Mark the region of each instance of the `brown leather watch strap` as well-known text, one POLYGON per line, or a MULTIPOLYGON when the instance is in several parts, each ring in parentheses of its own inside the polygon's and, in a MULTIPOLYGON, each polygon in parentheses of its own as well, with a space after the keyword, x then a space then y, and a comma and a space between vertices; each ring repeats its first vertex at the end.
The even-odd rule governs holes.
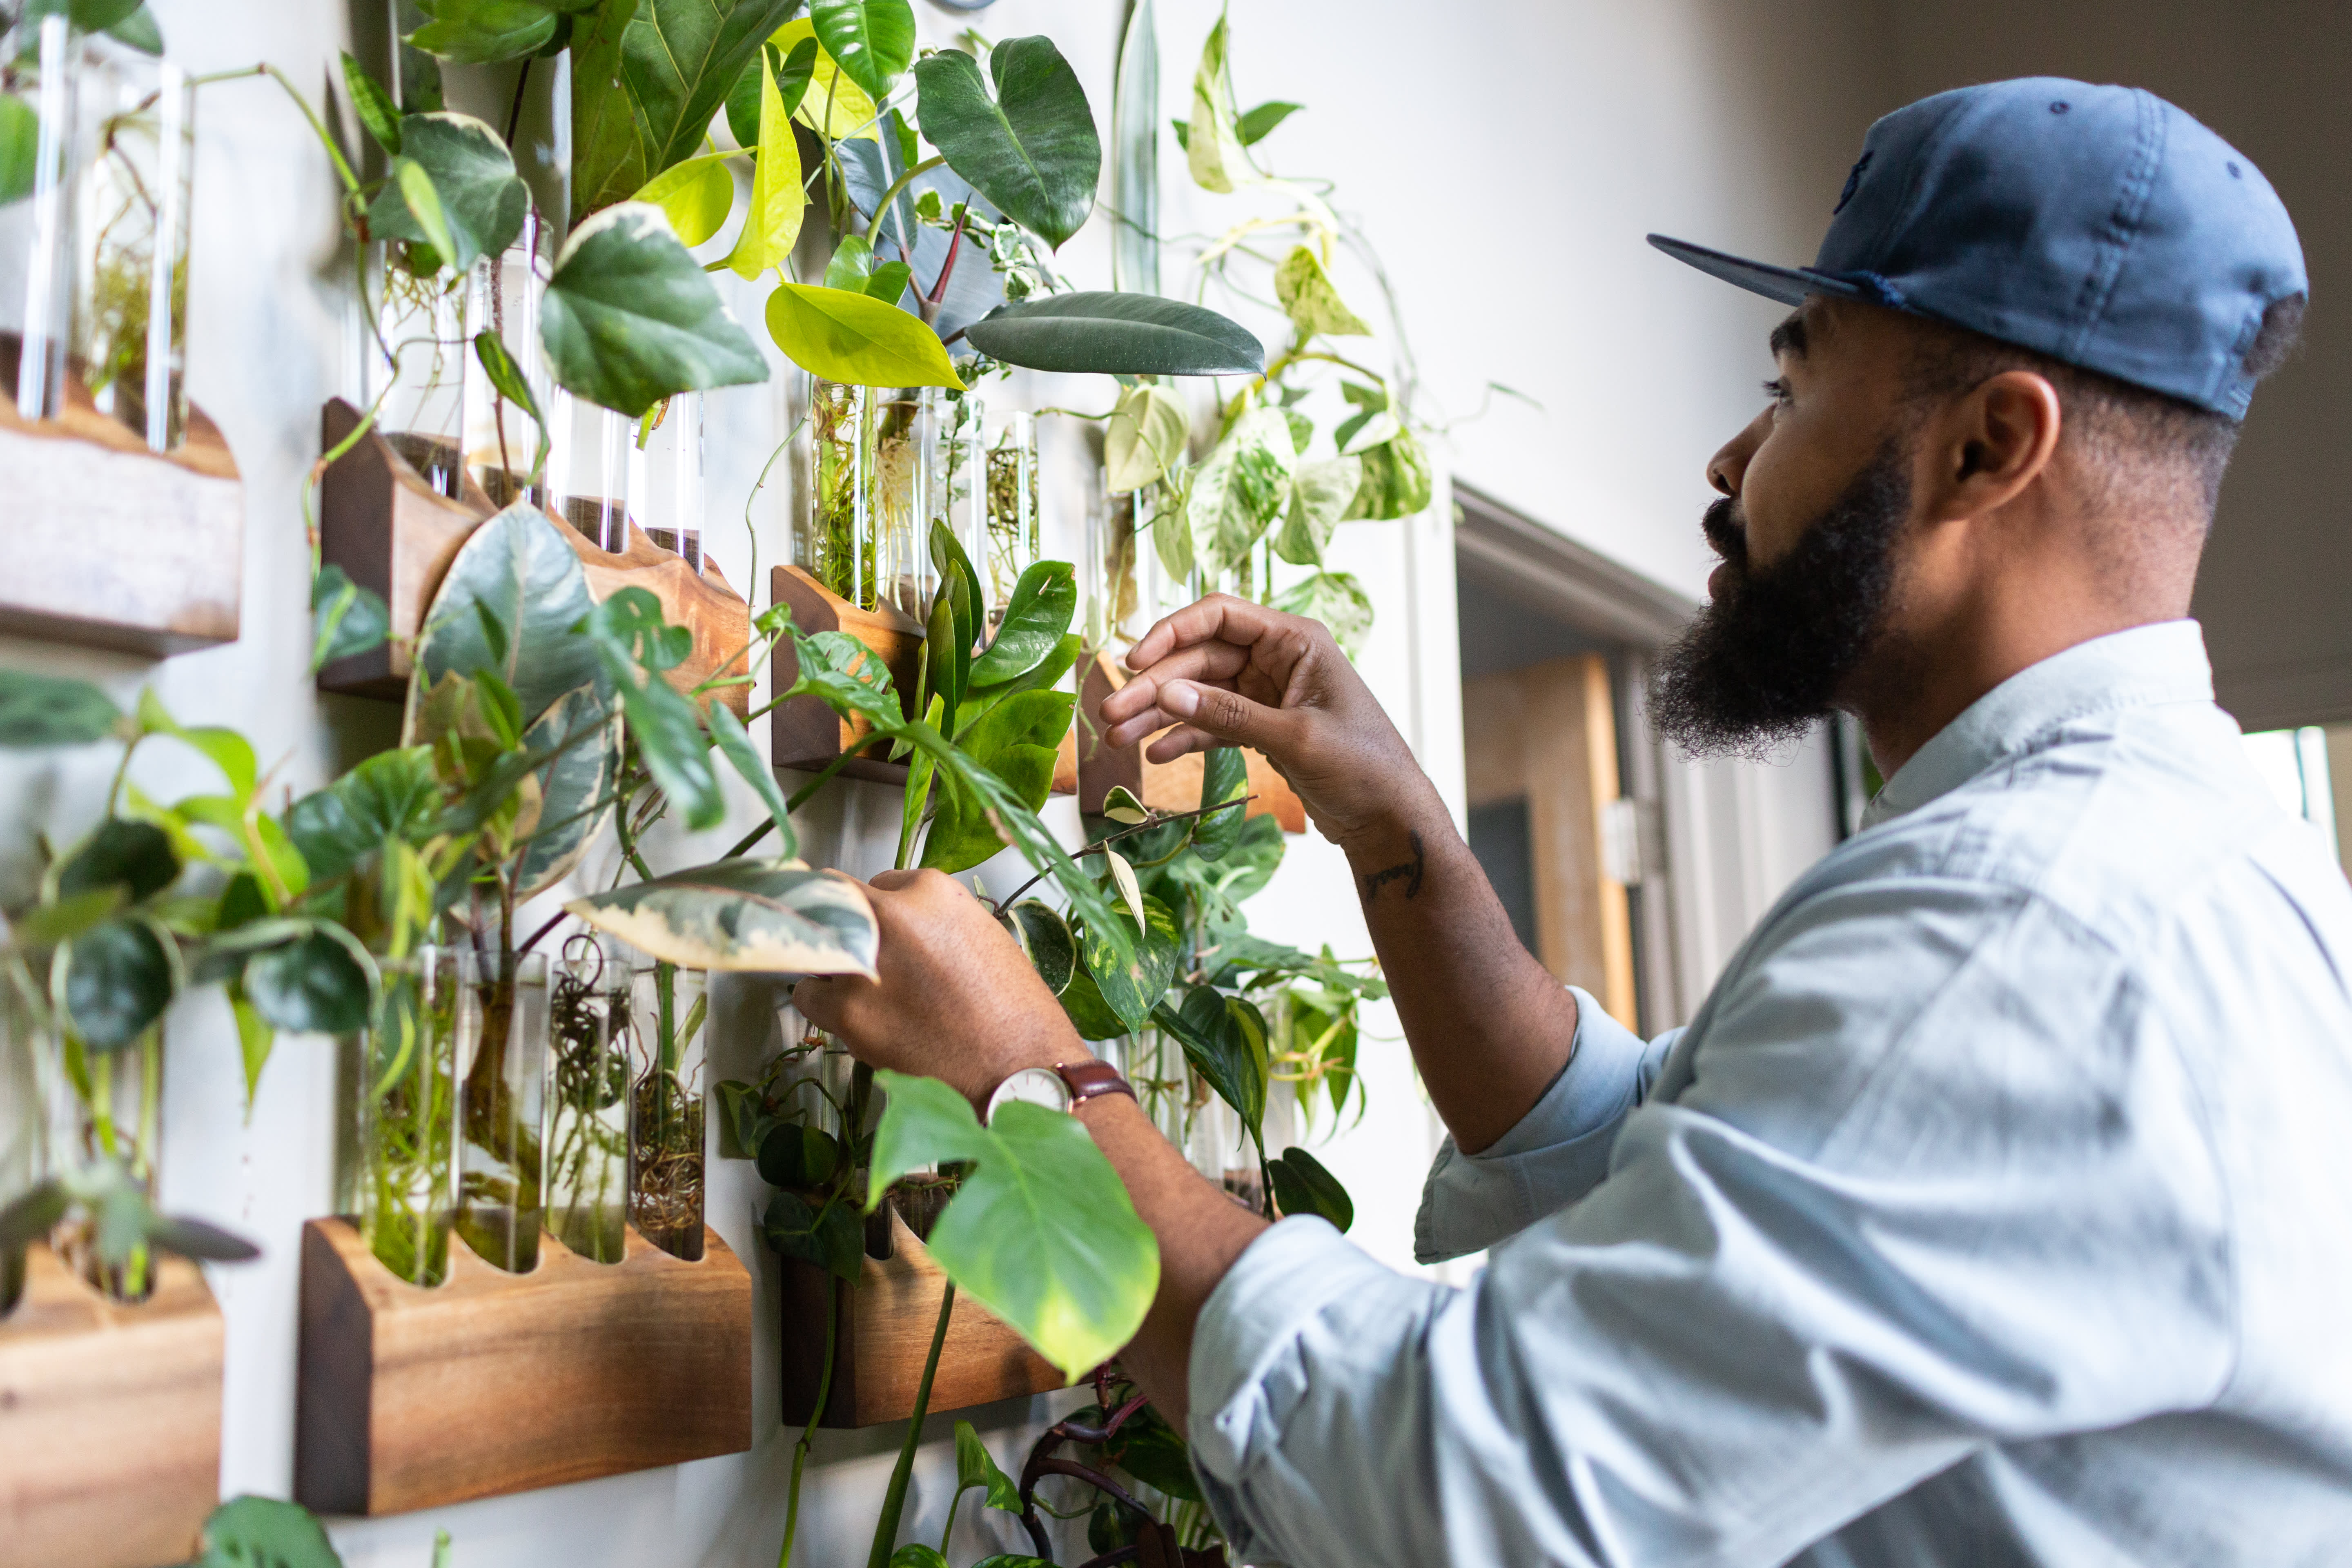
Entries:
POLYGON ((1071 1064, 1056 1064, 1054 1069, 1069 1089, 1073 1109, 1089 1099, 1110 1094, 1122 1094, 1133 1100, 1136 1097, 1131 1086, 1112 1065, 1098 1059, 1071 1064))

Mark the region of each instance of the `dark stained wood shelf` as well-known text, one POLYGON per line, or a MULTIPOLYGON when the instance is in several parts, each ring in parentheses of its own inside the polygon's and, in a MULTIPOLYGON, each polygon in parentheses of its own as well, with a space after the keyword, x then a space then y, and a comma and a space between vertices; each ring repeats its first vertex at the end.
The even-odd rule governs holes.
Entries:
POLYGON ((752 1284, 740 1261, 714 1232, 707 1232, 702 1260, 682 1262, 629 1230, 624 1260, 606 1266, 582 1258, 545 1233, 537 1268, 520 1276, 498 1271, 452 1237, 449 1279, 433 1289, 413 1286, 384 1269, 347 1219, 313 1219, 304 1229, 295 1488, 297 1500, 322 1514, 385 1515, 742 1451, 751 1446, 752 1284))
MULTIPOLYGON (((881 1261, 867 1256, 856 1287, 805 1261, 782 1259, 782 1420, 790 1426, 807 1423, 822 1374, 828 1306, 839 1313, 835 1373, 820 1426, 857 1428, 909 1417, 936 1324, 947 1277, 893 1207, 886 1209, 893 1256, 881 1261)), ((937 1414, 1063 1387, 1066 1380, 1011 1329, 966 1296, 954 1302, 928 1411, 937 1414)))
POLYGON ((163 1258, 154 1294, 135 1307, 113 1303, 88 1286, 45 1246, 28 1255, 26 1291, 16 1309, 0 1321, 0 1563, 18 1568, 153 1568, 194 1558, 202 1524, 218 1500, 224 1335, 221 1314, 196 1265, 175 1258, 163 1258))

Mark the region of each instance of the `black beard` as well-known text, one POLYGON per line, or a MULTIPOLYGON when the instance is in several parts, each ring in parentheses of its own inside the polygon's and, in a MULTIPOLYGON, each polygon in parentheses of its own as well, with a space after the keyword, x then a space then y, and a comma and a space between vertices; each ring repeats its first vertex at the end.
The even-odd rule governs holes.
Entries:
POLYGON ((1711 505, 1704 520, 1705 532, 1726 562, 1724 588, 1661 657, 1649 684, 1649 715, 1657 732, 1693 757, 1760 756, 1827 716, 1878 641, 1895 580, 1894 552, 1910 510, 1906 455, 1890 440, 1784 557, 1768 569, 1750 572, 1738 500, 1727 497, 1711 505))

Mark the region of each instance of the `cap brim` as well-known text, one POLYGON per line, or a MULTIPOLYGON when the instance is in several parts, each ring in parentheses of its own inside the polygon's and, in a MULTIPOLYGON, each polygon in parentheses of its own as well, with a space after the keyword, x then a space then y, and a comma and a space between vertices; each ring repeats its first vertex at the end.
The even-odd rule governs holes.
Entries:
POLYGON ((1740 258, 1656 234, 1647 235, 1647 242, 1665 254, 1721 280, 1788 305, 1800 305, 1807 295, 1817 293, 1848 299, 1862 298, 1864 292, 1858 285, 1805 268, 1780 267, 1740 258))

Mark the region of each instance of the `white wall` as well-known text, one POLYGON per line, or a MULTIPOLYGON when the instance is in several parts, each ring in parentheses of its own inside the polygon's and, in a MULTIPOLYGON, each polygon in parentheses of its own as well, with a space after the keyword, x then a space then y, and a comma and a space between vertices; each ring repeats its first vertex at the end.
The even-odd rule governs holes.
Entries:
MULTIPOLYGON (((1532 514, 1691 592, 1703 571, 1696 524, 1705 455, 1750 412, 1770 310, 1655 258, 1639 240, 1650 226, 1774 255, 1808 256, 1859 129, 1837 88, 1869 43, 1838 0, 1755 5, 1734 0, 1460 0, 1447 6, 1267 0, 1236 7, 1235 69, 1244 103, 1291 97, 1309 105, 1267 147, 1279 169, 1329 176, 1387 258, 1413 334, 1433 412, 1469 413, 1489 376, 1541 398, 1541 415, 1507 403, 1456 433, 1450 461, 1532 514)), ((246 475, 245 636, 236 645, 157 664, 20 642, 0 643, 7 664, 97 676, 125 699, 149 680, 183 719, 239 726, 296 794, 394 738, 388 706, 315 696, 303 672, 310 632, 299 487, 316 449, 319 403, 347 385, 348 302, 328 163, 275 86, 245 80, 205 88, 192 268, 191 391, 223 427, 246 475)), ((297 1238, 302 1219, 330 1209, 336 1099, 331 1049, 322 1040, 283 1041, 249 1119, 240 1102, 234 1037, 217 997, 202 996, 171 1018, 166 1201, 235 1226, 268 1248, 262 1263, 212 1273, 230 1325, 223 1489, 284 1494, 290 1485, 297 1238)), ((748 1455, 393 1520, 337 1524, 347 1562, 420 1568, 436 1526, 457 1536, 460 1568, 561 1562, 581 1568, 771 1562, 777 1548, 790 1443, 776 1423, 773 1270, 750 1224, 761 1189, 741 1164, 714 1165, 710 1219, 758 1274, 757 1447, 748 1455)), ((1460 773, 1450 530, 1444 512, 1417 523, 1351 525, 1338 563, 1365 578, 1383 620, 1362 667, 1458 806, 1460 773)), ((1360 1201, 1359 1241, 1402 1265, 1430 1131, 1392 1017, 1369 1019, 1370 1116, 1329 1156, 1360 1201)), ((201 72, 271 60, 317 98, 347 37, 342 8, 296 0, 152 0, 176 56, 201 72)), ((823 1436, 806 1486, 801 1562, 838 1563, 862 1553, 897 1436, 889 1429, 823 1436)), ((87 825, 103 788, 102 758, 0 765, 1 878, 21 893, 36 827, 60 840, 87 825)), ((749 547, 730 523, 782 425, 778 386, 713 396, 710 552, 740 585, 749 547)), ((1310 836, 1252 911, 1268 935, 1354 955, 1369 951, 1344 864, 1310 836)), ((1061 44, 1105 117, 1119 7, 1108 0, 1005 0, 975 20, 992 37, 1046 31, 1061 44)), ((803 835, 810 854, 866 873, 886 864, 893 801, 859 784, 812 805, 803 835)), ((772 1005, 756 988, 733 988, 721 1014, 715 1071, 748 1071, 772 1037, 772 1005)), ((1049 548, 1075 559, 1082 441, 1065 421, 1050 427, 1049 548)), ((1214 13, 1209 0, 1172 0, 1160 13, 1169 112, 1181 114, 1194 55, 1214 13)), ((952 1462, 936 1441, 924 1453, 907 1521, 936 1538, 952 1462)), ((1005 1460, 1067 1394, 974 1414, 1005 1460)), ((211 787, 199 763, 158 747, 139 777, 167 797, 211 787)), ((1062 265, 1085 287, 1108 281, 1100 222, 1065 247, 1062 265)), ((753 506, 763 564, 781 559, 783 494, 772 489, 753 506)), ((1163 228, 1201 223, 1171 141, 1163 228)), ((1107 406, 1101 385, 1015 385, 1014 399, 1107 406)), ((1765 813, 1751 858, 1778 876, 1777 824, 1765 813)), ((927 38, 942 42, 965 21, 919 3, 927 38)), ((959 1555, 1013 1535, 959 1526, 959 1555)), ((1367 281, 1343 271, 1342 287, 1369 312, 1367 281)), ((740 313, 756 321, 756 296, 728 281, 740 313)), ((725 841, 667 846, 674 865, 725 841)))

